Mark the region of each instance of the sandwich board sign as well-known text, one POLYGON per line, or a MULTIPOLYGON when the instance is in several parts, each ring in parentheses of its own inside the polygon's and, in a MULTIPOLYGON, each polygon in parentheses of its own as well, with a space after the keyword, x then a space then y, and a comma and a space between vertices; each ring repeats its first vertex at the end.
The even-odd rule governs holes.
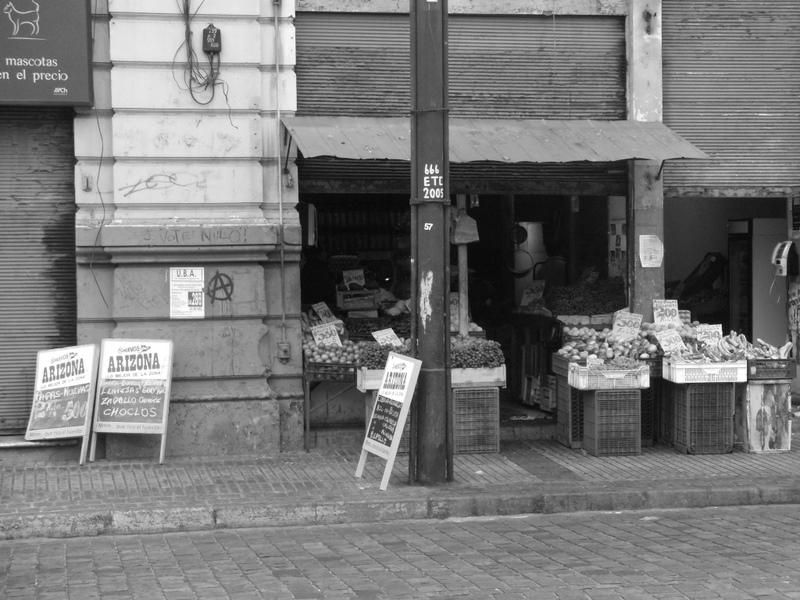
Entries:
POLYGON ((371 415, 367 423, 365 437, 355 475, 361 479, 366 462, 368 452, 385 459, 386 463, 380 487, 384 491, 388 488, 388 483, 404 429, 421 366, 420 360, 390 351, 384 368, 381 384, 378 390, 371 415))
POLYGON ((88 344, 54 349, 40 350, 37 354, 33 402, 25 437, 29 441, 82 437, 79 464, 85 463, 93 412, 95 386, 98 367, 98 349, 96 344, 88 344))
POLYGON ((103 339, 101 343, 96 397, 90 455, 90 460, 94 461, 98 433, 143 434, 161 434, 160 463, 164 463, 168 412, 171 386, 173 344, 171 340, 113 339, 103 339))

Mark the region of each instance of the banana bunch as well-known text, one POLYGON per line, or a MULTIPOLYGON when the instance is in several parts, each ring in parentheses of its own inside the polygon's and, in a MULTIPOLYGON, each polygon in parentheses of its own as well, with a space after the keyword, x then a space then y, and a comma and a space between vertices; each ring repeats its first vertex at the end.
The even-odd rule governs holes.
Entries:
POLYGON ((779 348, 758 338, 755 344, 750 342, 744 334, 738 334, 732 330, 728 335, 720 338, 716 341, 716 346, 711 345, 711 348, 705 348, 705 352, 715 356, 720 355, 724 361, 756 359, 780 359, 788 357, 793 345, 791 341, 779 348))

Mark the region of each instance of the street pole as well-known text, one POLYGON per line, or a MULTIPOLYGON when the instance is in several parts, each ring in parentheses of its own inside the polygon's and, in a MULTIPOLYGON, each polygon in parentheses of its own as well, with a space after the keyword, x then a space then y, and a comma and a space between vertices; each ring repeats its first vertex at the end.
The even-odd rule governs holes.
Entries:
POLYGON ((449 295, 450 291, 449 238, 449 190, 447 80, 447 0, 410 0, 412 113, 411 118, 411 226, 412 294, 414 322, 412 341, 422 364, 417 386, 414 424, 408 470, 412 480, 426 485, 452 480, 452 420, 449 363, 449 295))

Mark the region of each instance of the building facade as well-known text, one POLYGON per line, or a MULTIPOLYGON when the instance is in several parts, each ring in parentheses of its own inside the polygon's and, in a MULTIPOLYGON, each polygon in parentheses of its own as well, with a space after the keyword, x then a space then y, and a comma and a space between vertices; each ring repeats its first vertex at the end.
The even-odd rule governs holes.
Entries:
MULTIPOLYGON (((392 234, 397 206, 408 202, 408 163, 401 160, 368 161, 305 155, 302 141, 286 124, 294 117, 404 118, 409 110, 408 2, 394 0, 213 0, 168 3, 158 0, 103 0, 90 2, 92 106, 8 105, 0 110, 0 130, 12 143, 0 149, 1 209, 0 282, 14 293, 6 295, 8 344, 0 352, 0 434, 25 430, 36 349, 116 338, 173 340, 175 351, 167 455, 275 452, 302 448, 304 430, 301 339, 300 264, 303 233, 298 204, 384 203, 388 235, 392 234), (182 268, 202 278, 202 303, 190 309, 177 294, 176 273, 182 268)), ((539 200, 568 216, 577 197, 593 205, 626 197, 632 257, 640 235, 655 235, 665 242, 664 265, 646 270, 631 260, 634 308, 664 293, 665 280, 683 277, 706 253, 726 244, 728 219, 785 218, 789 237, 791 204, 800 202, 800 119, 796 104, 800 82, 800 11, 795 2, 693 2, 691 12, 679 0, 450 1, 450 116, 477 121, 485 118, 662 122, 710 155, 706 161, 643 160, 634 154, 608 161, 583 160, 453 163, 451 191, 483 198, 481 211, 520 220, 539 200)), ((109 435, 103 439, 105 457, 152 456, 158 441, 147 436, 109 435)), ((361 238, 366 221, 342 243, 374 246, 376 238, 361 238)), ((499 234, 496 252, 507 252, 499 234)))

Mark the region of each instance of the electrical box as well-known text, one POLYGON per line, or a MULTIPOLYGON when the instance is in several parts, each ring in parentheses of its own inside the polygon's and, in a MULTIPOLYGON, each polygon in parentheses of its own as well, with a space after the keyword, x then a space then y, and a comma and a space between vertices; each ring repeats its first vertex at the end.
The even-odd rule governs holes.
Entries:
POLYGON ((202 44, 203 52, 207 54, 216 54, 221 52, 221 31, 212 24, 209 24, 203 31, 203 40, 202 44))

